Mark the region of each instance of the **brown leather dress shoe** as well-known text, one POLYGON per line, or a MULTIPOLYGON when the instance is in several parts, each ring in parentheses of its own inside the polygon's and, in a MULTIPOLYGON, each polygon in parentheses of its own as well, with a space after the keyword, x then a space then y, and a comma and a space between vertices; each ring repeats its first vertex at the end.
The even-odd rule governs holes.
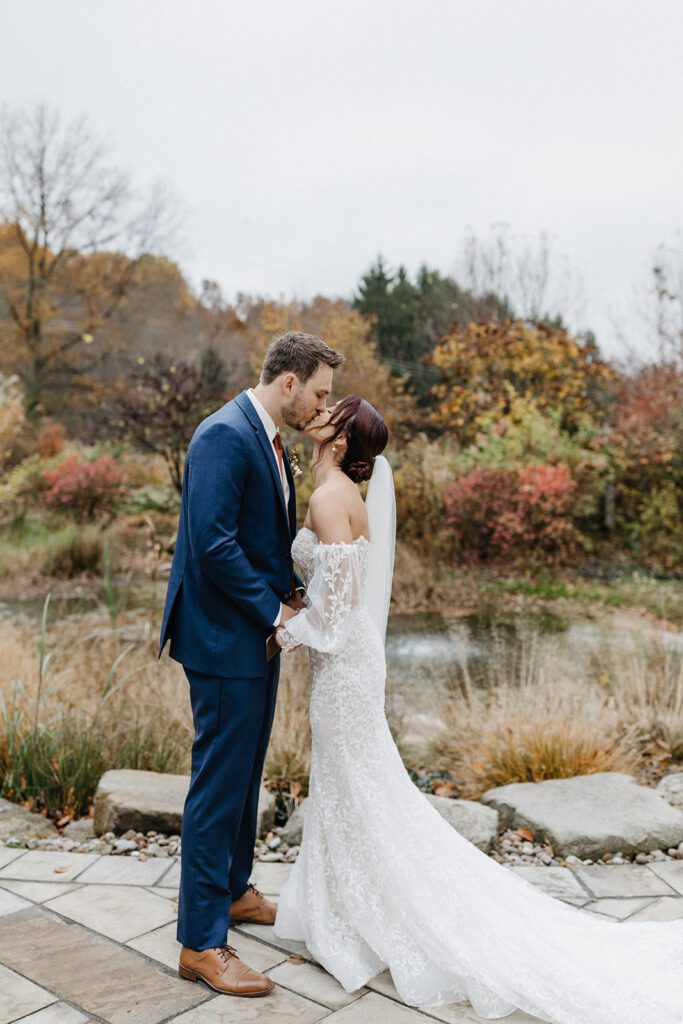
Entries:
POLYGON ((182 978, 195 982, 200 980, 217 992, 230 995, 250 997, 263 996, 273 989, 274 983, 270 978, 249 967, 241 960, 233 946, 225 946, 196 951, 185 947, 181 949, 178 972, 182 978))
POLYGON ((246 922, 266 924, 273 924, 277 913, 277 904, 266 899, 253 884, 249 883, 247 890, 238 900, 232 902, 230 912, 230 925, 242 922, 246 922))

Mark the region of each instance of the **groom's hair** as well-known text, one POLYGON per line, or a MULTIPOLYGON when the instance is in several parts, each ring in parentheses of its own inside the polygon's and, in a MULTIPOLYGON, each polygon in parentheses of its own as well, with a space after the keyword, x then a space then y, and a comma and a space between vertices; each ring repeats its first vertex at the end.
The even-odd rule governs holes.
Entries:
POLYGON ((305 383, 316 371, 321 364, 325 364, 334 369, 344 361, 344 356, 320 339, 311 334, 290 331, 274 339, 268 347, 261 372, 261 383, 268 385, 283 373, 294 373, 301 383, 305 383))

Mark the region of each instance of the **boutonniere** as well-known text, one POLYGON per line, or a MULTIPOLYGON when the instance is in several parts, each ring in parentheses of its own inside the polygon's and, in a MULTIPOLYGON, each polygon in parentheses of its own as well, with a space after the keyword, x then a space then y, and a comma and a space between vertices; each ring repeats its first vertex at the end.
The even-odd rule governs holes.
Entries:
POLYGON ((295 445, 291 449, 287 449, 286 452, 292 474, 295 481, 301 476, 303 472, 299 463, 299 445, 295 445))

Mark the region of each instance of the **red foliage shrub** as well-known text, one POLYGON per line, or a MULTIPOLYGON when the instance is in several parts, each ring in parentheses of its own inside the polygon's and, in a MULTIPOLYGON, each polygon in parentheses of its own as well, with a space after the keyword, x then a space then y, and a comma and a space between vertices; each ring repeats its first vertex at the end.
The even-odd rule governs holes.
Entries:
POLYGON ((639 558, 654 559, 657 565, 668 568, 680 568, 683 527, 683 369, 672 362, 660 362, 640 368, 637 373, 623 380, 616 395, 617 403, 612 412, 610 432, 598 440, 608 452, 614 475, 613 502, 609 527, 622 546, 639 558))
POLYGON ((90 520, 113 513, 125 493, 126 475, 122 473, 113 459, 104 456, 92 462, 81 462, 76 454, 71 454, 55 467, 44 471, 43 476, 46 487, 42 497, 45 505, 51 508, 68 512, 81 522, 90 520))
POLYGON ((504 469, 477 468, 469 472, 445 489, 443 497, 447 525, 454 531, 463 550, 484 558, 493 551, 495 534, 498 523, 511 507, 516 488, 516 478, 514 473, 504 469))
POLYGON ((680 481, 680 459, 676 459, 680 447, 681 425, 681 411, 683 407, 683 374, 678 366, 668 363, 661 363, 643 367, 636 376, 624 379, 616 396, 617 404, 612 419, 611 430, 603 442, 611 449, 620 476, 627 488, 631 487, 642 493, 644 482, 650 485, 659 483, 664 479, 671 478, 680 481))
POLYGON ((514 470, 480 468, 473 470, 445 490, 444 497, 447 525, 456 533, 462 549, 482 559, 490 557, 508 559, 518 554, 535 554, 547 559, 558 561, 568 557, 575 549, 579 537, 570 517, 570 500, 576 486, 565 464, 561 463, 554 466, 521 466, 514 470))

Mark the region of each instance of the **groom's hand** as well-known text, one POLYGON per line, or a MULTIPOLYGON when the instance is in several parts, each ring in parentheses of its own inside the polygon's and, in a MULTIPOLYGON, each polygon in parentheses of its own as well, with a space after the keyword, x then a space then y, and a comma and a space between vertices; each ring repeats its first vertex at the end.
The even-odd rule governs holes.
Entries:
MULTIPOLYGON (((281 644, 278 635, 279 628, 283 626, 290 620, 296 616, 297 611, 287 605, 283 605, 280 618, 274 632, 267 638, 266 647, 266 655, 268 661, 277 653, 281 650, 281 644)), ((294 650, 302 645, 296 644, 285 649, 288 651, 294 650)))
POLYGON ((295 590, 291 598, 286 603, 289 608, 297 612, 305 607, 306 607, 302 594, 299 590, 295 590))
MULTIPOLYGON (((285 625, 288 620, 292 618, 297 614, 298 608, 294 608, 292 602, 282 605, 280 618, 277 625, 285 625)), ((303 607, 302 603, 301 607, 303 607)))
POLYGON ((287 605, 281 603, 281 612, 280 617, 275 625, 274 631, 268 637, 266 643, 266 655, 268 662, 275 654, 280 652, 281 648, 276 638, 278 629, 295 616, 297 612, 287 605))

